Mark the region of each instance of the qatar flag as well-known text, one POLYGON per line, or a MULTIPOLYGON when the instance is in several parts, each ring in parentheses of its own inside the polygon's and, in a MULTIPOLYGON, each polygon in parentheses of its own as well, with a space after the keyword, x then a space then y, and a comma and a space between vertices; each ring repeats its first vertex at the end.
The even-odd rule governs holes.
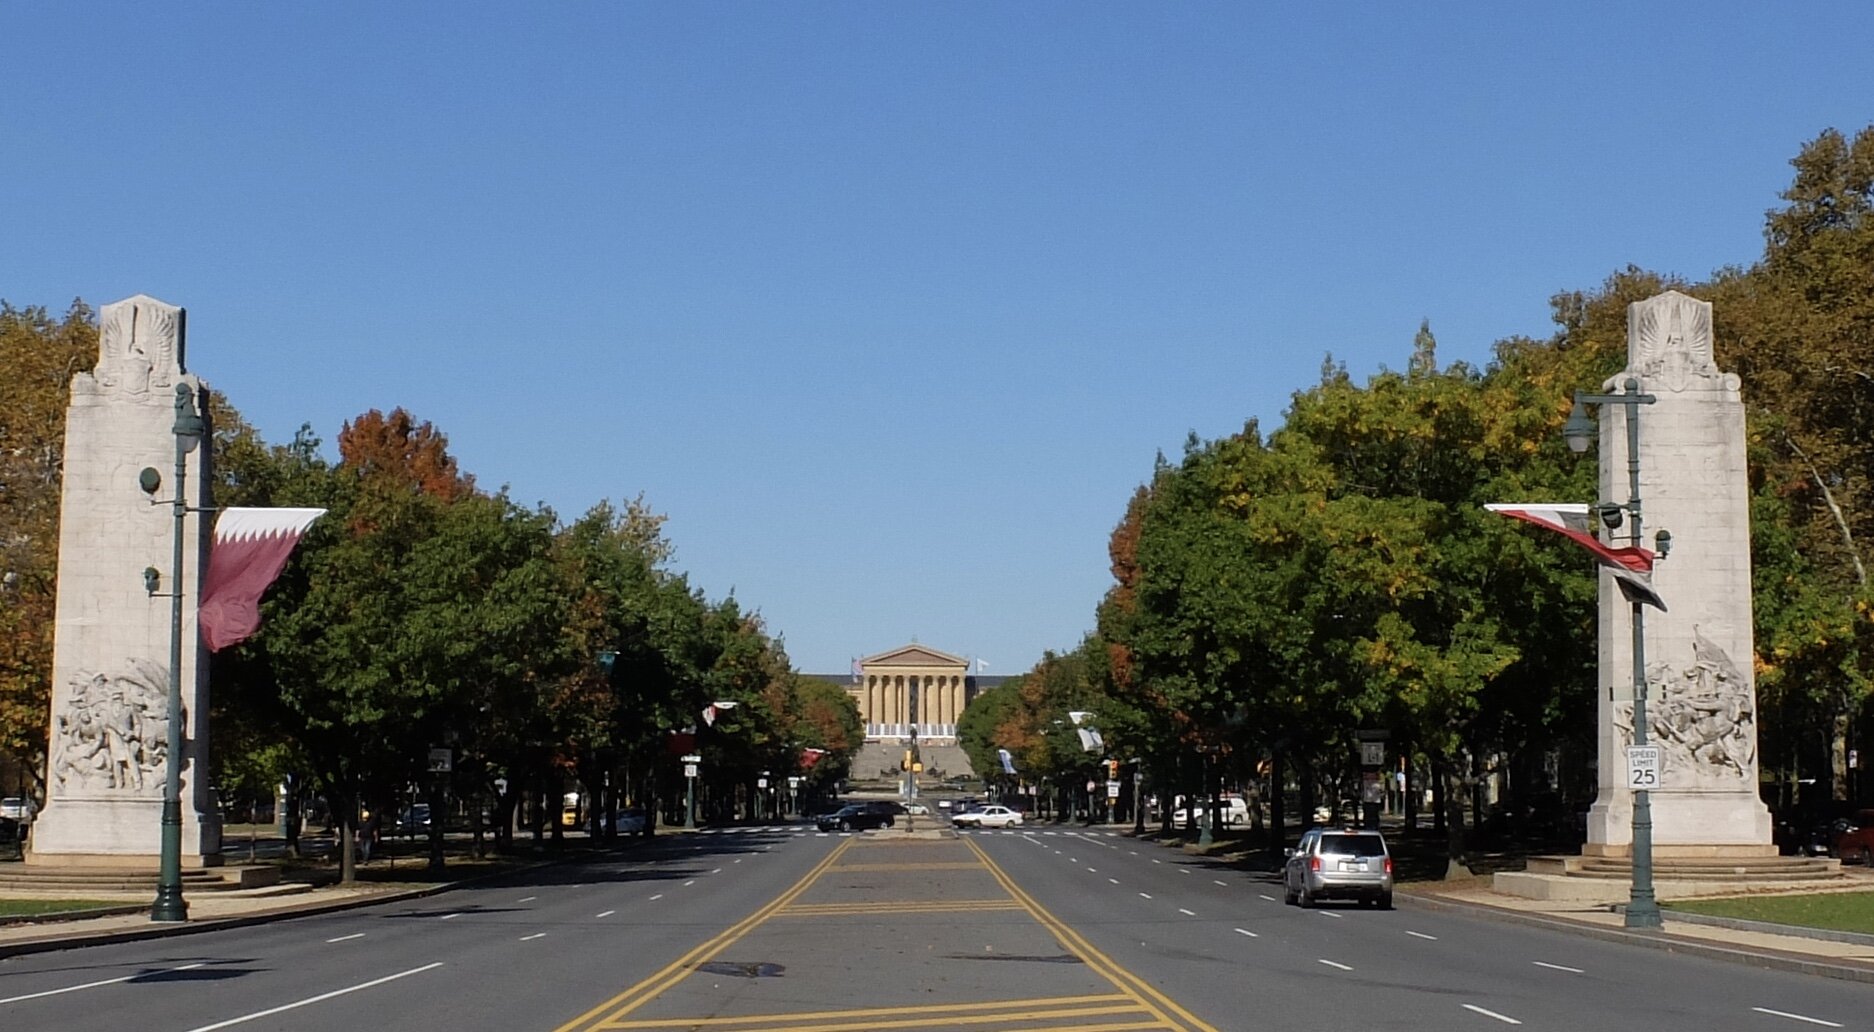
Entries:
POLYGON ((1584 503, 1515 503, 1511 504, 1486 504, 1487 510, 1561 533, 1593 553, 1599 562, 1610 571, 1623 594, 1629 601, 1650 604, 1663 611, 1668 608, 1652 586, 1650 576, 1656 555, 1646 548, 1634 546, 1616 548, 1606 545, 1592 534, 1592 508, 1584 503))
POLYGON ((230 508, 219 511, 206 574, 201 588, 198 620, 202 639, 212 652, 248 639, 260 625, 258 603, 265 590, 277 578, 305 530, 327 510, 319 508, 230 508))

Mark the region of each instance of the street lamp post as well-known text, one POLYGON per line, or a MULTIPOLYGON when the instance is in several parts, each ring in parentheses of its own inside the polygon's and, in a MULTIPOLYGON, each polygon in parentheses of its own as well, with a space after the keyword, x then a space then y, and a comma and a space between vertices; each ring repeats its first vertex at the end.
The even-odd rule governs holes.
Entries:
MULTIPOLYGON (((175 466, 172 503, 174 524, 170 591, 171 615, 166 771, 161 816, 161 847, 158 890, 151 911, 152 921, 177 922, 187 921, 187 904, 183 896, 181 873, 181 769, 184 735, 184 717, 181 692, 184 609, 182 583, 185 554, 185 523, 189 508, 185 492, 187 455, 205 433, 205 423, 196 409, 193 389, 183 382, 175 385, 175 417, 172 430, 175 440, 175 466)), ((146 570, 146 583, 153 583, 146 570)))
MULTIPOLYGON (((1620 405, 1625 407, 1629 500, 1624 504, 1602 503, 1596 507, 1609 530, 1619 527, 1622 511, 1631 522, 1630 533, 1634 546, 1642 546, 1643 530, 1640 482, 1638 406, 1656 403, 1656 396, 1640 393, 1640 383, 1636 377, 1625 378, 1620 394, 1575 393, 1573 410, 1562 431, 1571 452, 1583 453, 1598 433, 1585 405, 1620 405)), ((1624 923, 1627 928, 1656 929, 1663 924, 1653 885, 1652 825, 1649 790, 1634 787, 1632 811, 1632 885, 1624 923)), ((1633 746, 1642 748, 1648 744, 1646 707, 1648 691, 1645 673, 1643 602, 1633 597, 1631 604, 1633 700, 1633 746)), ((1662 530, 1659 536, 1660 555, 1669 547, 1670 535, 1662 530)))

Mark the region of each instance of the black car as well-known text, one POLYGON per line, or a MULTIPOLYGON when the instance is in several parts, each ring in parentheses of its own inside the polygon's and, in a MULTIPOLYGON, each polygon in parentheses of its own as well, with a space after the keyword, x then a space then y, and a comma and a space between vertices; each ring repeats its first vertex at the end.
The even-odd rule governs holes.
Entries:
POLYGON ((873 804, 859 803, 846 805, 837 810, 814 818, 817 826, 820 831, 852 831, 894 826, 894 815, 887 810, 877 807, 873 804))

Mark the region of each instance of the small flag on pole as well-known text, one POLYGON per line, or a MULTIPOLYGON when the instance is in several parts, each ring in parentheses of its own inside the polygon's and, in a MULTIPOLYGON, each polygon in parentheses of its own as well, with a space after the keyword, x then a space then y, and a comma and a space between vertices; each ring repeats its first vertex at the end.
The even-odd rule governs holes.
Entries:
POLYGON ((862 681, 862 665, 855 657, 851 662, 851 683, 858 686, 862 681))
POLYGON ((1013 764, 1011 754, 1009 750, 1005 748, 999 748, 997 752, 1003 772, 1012 775, 1018 772, 1013 764))
POLYGON ((1097 730, 1086 728, 1078 728, 1077 732, 1084 751, 1089 752, 1098 751, 1104 747, 1103 738, 1097 730))
POLYGON ((720 700, 702 709, 702 715, 706 725, 712 727, 720 713, 734 709, 739 703, 733 701, 724 701, 720 700))

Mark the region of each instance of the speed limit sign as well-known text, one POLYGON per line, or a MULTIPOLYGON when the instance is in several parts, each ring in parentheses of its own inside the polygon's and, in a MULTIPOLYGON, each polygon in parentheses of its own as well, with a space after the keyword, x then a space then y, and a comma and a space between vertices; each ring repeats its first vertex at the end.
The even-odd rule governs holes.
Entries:
POLYGON ((1627 787, 1636 790, 1649 790, 1658 788, 1660 783, 1661 749, 1656 746, 1627 746, 1626 751, 1628 776, 1627 787))

